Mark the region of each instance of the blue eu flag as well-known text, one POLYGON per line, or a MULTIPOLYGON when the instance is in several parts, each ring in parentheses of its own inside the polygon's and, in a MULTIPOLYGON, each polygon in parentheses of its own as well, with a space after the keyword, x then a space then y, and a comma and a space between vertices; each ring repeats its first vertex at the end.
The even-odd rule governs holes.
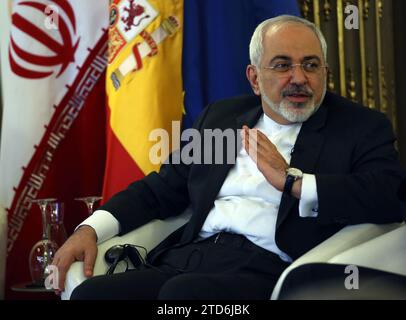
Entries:
POLYGON ((183 76, 185 95, 185 108, 184 127, 190 127, 201 111, 206 105, 220 99, 252 92, 245 74, 246 67, 249 62, 249 45, 250 39, 257 25, 264 20, 282 14, 300 15, 297 0, 184 0, 184 32, 183 55, 183 76))

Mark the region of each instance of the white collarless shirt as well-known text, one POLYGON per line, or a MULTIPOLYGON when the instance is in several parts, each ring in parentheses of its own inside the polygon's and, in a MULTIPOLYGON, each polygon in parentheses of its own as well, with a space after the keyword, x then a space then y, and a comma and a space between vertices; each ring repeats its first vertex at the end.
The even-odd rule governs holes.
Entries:
MULTIPOLYGON (((278 248, 275 241, 276 221, 282 194, 269 183, 258 169, 255 163, 242 146, 237 156, 235 167, 230 170, 208 215, 198 236, 205 238, 222 231, 244 235, 255 244, 279 255, 282 260, 290 262, 293 260, 278 248)), ((264 114, 259 120, 255 127, 263 132, 276 147, 286 161, 290 163, 291 153, 301 127, 301 123, 285 125, 279 124, 264 114)), ((120 229, 119 221, 108 212, 103 210, 96 210, 93 215, 88 218, 78 226, 88 225, 94 228, 98 237, 98 244, 118 234, 120 229)), ((299 203, 299 216, 304 217, 317 217, 318 201, 315 175, 303 174, 301 197, 299 203)))
MULTIPOLYGON (((282 195, 282 192, 277 190, 267 181, 243 146, 238 153, 235 166, 231 169, 222 186, 211 210, 208 215, 198 236, 205 238, 222 231, 233 233, 242 234, 255 244, 277 254, 285 261, 291 261, 290 257, 278 248, 275 241, 276 222, 282 195)), ((276 147, 288 164, 291 158, 291 153, 301 127, 301 123, 285 125, 279 124, 264 114, 258 122, 255 127, 265 134, 276 147)), ((310 212, 308 212, 309 202, 302 197, 300 201, 300 212, 305 216, 314 216, 311 210, 315 205, 315 199, 311 197, 310 212)), ((309 187, 310 178, 310 189, 315 180, 312 176, 305 174, 302 183, 302 190, 309 187)))

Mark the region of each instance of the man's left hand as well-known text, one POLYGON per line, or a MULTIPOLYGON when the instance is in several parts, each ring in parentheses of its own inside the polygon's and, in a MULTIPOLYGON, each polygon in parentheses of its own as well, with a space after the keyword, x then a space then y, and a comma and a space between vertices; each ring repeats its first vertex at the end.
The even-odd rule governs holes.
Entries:
POLYGON ((286 178, 286 169, 288 168, 288 164, 272 142, 258 129, 250 129, 246 126, 242 127, 241 135, 243 146, 248 154, 257 165, 258 168, 268 182, 278 190, 283 191, 286 178))

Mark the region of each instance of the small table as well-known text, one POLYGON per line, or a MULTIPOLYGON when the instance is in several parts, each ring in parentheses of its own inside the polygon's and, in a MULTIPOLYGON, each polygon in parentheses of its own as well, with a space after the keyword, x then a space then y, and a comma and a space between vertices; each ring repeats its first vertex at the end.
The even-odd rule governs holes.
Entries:
POLYGON ((55 291, 52 289, 47 289, 43 286, 38 285, 31 282, 26 282, 18 284, 17 284, 11 287, 12 290, 18 292, 33 292, 31 293, 40 292, 45 292, 52 293, 55 291))

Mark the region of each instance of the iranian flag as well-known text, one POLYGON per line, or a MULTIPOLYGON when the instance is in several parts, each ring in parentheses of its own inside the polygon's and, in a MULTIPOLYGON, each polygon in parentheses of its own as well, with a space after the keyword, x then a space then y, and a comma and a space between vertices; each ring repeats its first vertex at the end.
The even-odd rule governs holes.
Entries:
POLYGON ((41 218, 38 206, 30 201, 41 198, 56 198, 65 203, 65 226, 69 234, 87 215, 84 204, 73 200, 75 197, 101 195, 105 161, 105 131, 106 111, 105 75, 108 52, 109 0, 1 0, 0 7, 1 73, 3 108, 0 153, 0 205, 6 209, 8 219, 6 281, 6 298, 27 298, 24 294, 12 291, 11 287, 30 280, 28 260, 31 247, 41 238, 41 218))

